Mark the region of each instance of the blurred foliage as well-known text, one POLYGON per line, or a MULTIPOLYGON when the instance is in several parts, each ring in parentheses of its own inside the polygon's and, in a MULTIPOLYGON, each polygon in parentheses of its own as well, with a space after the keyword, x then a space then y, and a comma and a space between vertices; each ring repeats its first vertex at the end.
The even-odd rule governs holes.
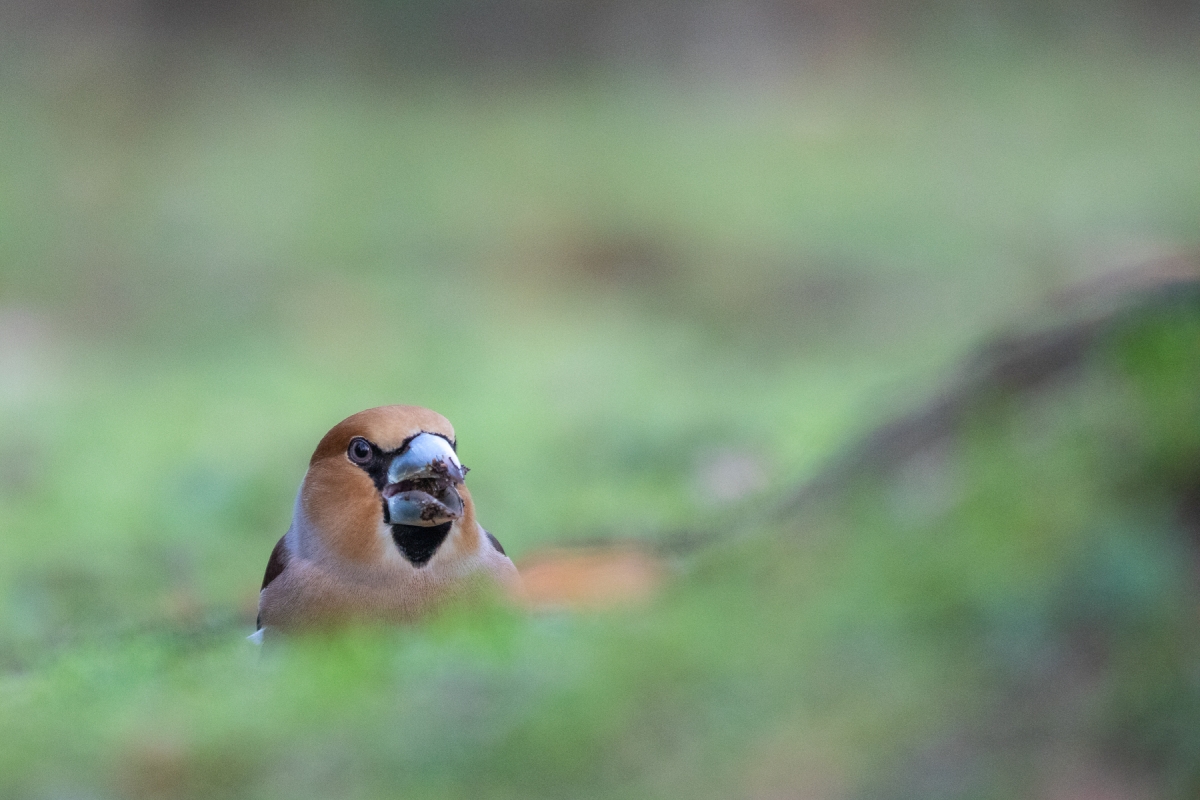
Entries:
POLYGON ((258 657, 226 624, 180 623, 109 636, 78 636, 70 648, 10 665, 2 693, 0 783, 7 795, 251 796, 598 797, 860 796, 894 798, 1037 796, 1101 785, 1123 796, 1192 796, 1197 789, 1200 699, 1195 523, 1181 514, 1200 488, 1200 293, 1194 288, 1122 318, 1073 371, 1033 395, 978 396, 953 440, 883 476, 854 478, 787 517, 754 525, 685 559, 667 592, 650 607, 601 615, 521 615, 499 608, 454 610, 421 629, 359 631, 283 643, 258 657))
POLYGON ((707 78, 734 73, 762 79, 782 65, 819 60, 849 48, 882 47, 935 35, 964 34, 994 45, 1023 39, 1051 43, 1107 32, 1133 32, 1156 41, 1187 41, 1200 32, 1200 4, 1195 0, 785 0, 323 0, 319 2, 282 2, 275 0, 8 0, 0 6, 0 37, 21 41, 25 35, 65 29, 75 34, 100 28, 152 40, 159 57, 171 52, 222 49, 275 64, 316 58, 340 67, 425 74, 455 73, 494 78, 495 70, 572 73, 597 67, 670 69, 707 78))
POLYGON ((847 443, 935 390, 948 364, 988 331, 1118 264, 1195 244, 1200 207, 1200 67, 1191 53, 1099 33, 1052 47, 1017 38, 953 38, 910 50, 855 50, 762 80, 713 81, 633 68, 477 79, 293 58, 262 65, 242 51, 107 37, 11 39, 0 58, 0 598, 0 795, 19 797, 778 797, 1072 797, 1098 785, 1120 797, 1194 795, 1198 787, 1195 546, 1200 454, 1200 332, 1194 295, 1151 303, 1101 336, 1077 370, 1036 392, 975 397, 951 437, 892 470, 853 472, 831 493, 788 506, 787 499, 847 443), (673 583, 651 606, 601 615, 521 615, 503 608, 457 609, 425 627, 296 640, 260 659, 245 646, 265 558, 284 527, 311 448, 333 421, 386 401, 428 404, 454 420, 482 519, 518 559, 540 546, 601 538, 709 535, 716 541, 677 560, 673 583), (764 480, 738 503, 716 496, 709 464, 756 464, 764 480))

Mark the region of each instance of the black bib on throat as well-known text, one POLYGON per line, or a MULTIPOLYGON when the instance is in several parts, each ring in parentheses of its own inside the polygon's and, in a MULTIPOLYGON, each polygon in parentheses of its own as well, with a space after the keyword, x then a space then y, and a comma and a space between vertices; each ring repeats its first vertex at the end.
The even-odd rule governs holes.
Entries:
POLYGON ((449 521, 435 526, 422 526, 402 524, 391 524, 392 537, 403 556, 416 567, 421 568, 431 559, 450 532, 453 522, 449 521))

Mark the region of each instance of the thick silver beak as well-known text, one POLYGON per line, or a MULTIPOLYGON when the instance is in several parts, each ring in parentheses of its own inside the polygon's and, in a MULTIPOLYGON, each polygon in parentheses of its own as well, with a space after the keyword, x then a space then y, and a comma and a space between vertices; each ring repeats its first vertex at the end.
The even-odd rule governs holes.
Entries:
POLYGON ((427 526, 437 525, 461 517, 464 504, 455 486, 463 484, 466 472, 447 440, 432 434, 422 433, 412 439, 405 450, 394 458, 388 469, 387 482, 382 492, 388 513, 388 523, 427 526))

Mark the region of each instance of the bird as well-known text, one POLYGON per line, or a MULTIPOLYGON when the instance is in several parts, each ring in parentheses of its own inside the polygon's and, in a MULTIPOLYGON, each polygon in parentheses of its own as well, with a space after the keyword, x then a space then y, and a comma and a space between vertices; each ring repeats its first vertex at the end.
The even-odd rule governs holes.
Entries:
POLYGON ((479 583, 489 584, 514 598, 521 592, 520 575, 498 540, 477 523, 473 500, 465 485, 466 468, 458 461, 455 431, 447 418, 429 409, 408 405, 388 405, 361 411, 336 424, 317 444, 295 500, 291 525, 270 554, 259 597, 256 631, 248 638, 261 644, 265 632, 285 632, 356 622, 413 622, 479 583))

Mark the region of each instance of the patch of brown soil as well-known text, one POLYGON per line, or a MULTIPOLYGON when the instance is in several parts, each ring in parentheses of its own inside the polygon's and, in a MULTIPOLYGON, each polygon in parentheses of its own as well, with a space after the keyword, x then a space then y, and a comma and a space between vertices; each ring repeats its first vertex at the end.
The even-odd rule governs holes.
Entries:
POLYGON ((666 578, 663 561, 640 549, 629 545, 604 548, 556 549, 537 552, 521 560, 518 566, 524 586, 526 603, 533 609, 565 608, 595 610, 632 605, 649 600, 666 578))

